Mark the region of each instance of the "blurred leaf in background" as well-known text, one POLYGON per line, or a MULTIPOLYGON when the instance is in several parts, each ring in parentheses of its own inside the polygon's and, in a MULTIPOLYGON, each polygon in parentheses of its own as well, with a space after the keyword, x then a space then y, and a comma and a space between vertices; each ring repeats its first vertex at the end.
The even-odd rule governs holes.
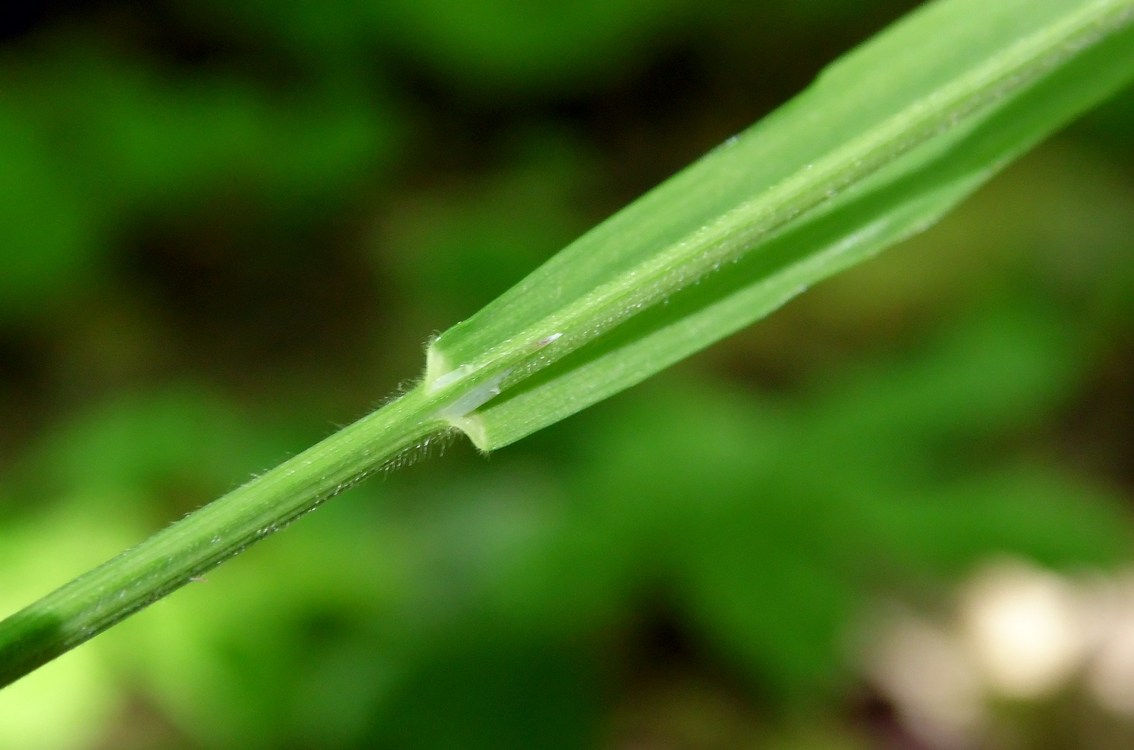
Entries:
MULTIPOLYGON (((484 460, 459 441, 443 455, 359 487, 294 528, 6 690, 0 705, 0 746, 25 748, 382 747, 702 747, 847 748, 951 745, 918 734, 854 644, 881 601, 948 621, 956 587, 994 556, 1009 554, 1054 571, 1118 571, 1131 562, 1134 317, 1133 96, 1127 94, 1010 170, 934 231, 814 290, 772 318, 643 386, 484 460)), ((831 59, 916 4, 909 2, 751 4, 720 0, 587 1, 536 10, 511 2, 192 2, 35 4, 5 17, 0 64, 0 600, 10 611, 351 420, 419 371, 425 337, 475 310, 593 223, 787 98, 831 59)), ((1061 747, 1124 746, 1131 718, 1112 707, 1061 733, 1061 747)), ((1034 747, 1050 747, 1036 711, 1003 719, 1034 747)), ((994 741, 997 724, 969 725, 958 746, 994 741)))

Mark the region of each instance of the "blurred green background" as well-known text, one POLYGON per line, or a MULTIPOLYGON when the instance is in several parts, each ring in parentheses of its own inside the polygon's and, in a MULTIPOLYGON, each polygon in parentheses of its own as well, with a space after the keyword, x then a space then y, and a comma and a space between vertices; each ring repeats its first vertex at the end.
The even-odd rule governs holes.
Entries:
MULTIPOLYGON (((1134 450, 1134 95, 1126 93, 1011 168, 939 227, 795 301, 773 317, 641 386, 486 459, 457 439, 444 453, 356 488, 303 521, 0 694, 0 748, 782 748, 1130 747, 1134 700, 1134 612, 1134 450), (998 678, 980 639, 989 602, 1007 602, 1010 644, 1040 643, 1007 662, 1041 664, 1055 641, 1076 646, 1044 683, 998 678)), ((510 0, 42 1, 0 10, 0 610, 10 612, 361 415, 420 371, 425 338, 475 311, 581 232, 797 92, 830 60, 917 4, 907 1, 584 0, 547 6, 510 0)))

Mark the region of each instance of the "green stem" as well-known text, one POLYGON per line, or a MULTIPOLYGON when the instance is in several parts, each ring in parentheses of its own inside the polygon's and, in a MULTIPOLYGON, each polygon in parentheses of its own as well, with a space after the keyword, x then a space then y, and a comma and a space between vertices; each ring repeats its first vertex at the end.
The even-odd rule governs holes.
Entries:
POLYGON ((290 522, 440 431, 459 428, 484 450, 498 448, 630 385, 770 311, 803 289, 929 224, 1025 148, 1134 77, 1134 0, 949 0, 930 4, 829 70, 809 92, 580 239, 476 315, 439 336, 429 345, 423 382, 404 396, 0 623, 0 685, 9 683, 165 595, 290 522), (996 8, 988 24, 984 6, 996 8))
POLYGON ((408 451, 427 445, 433 436, 449 427, 440 415, 447 401, 419 387, 172 525, 116 557, 0 622, 0 687, 10 683, 161 598, 323 503, 408 451))

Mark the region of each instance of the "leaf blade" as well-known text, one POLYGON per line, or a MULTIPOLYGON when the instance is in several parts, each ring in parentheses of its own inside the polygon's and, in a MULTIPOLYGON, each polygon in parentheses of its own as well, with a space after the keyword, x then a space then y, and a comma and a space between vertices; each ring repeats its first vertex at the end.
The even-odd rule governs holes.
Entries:
POLYGON ((465 367, 469 388, 492 377, 501 394, 456 423, 484 451, 500 447, 635 383, 777 308, 800 290, 929 225, 1021 151, 1134 77, 1134 3, 1129 0, 1009 0, 986 14, 977 0, 955 0, 928 5, 824 72, 810 89, 768 118, 716 150, 573 243, 487 307, 431 342, 427 384, 465 367), (785 253, 784 236, 810 240, 812 248, 777 270, 750 256, 785 253), (732 277, 711 283, 720 304, 687 290, 721 274, 732 277), (662 309, 682 294, 687 320, 670 311, 641 319, 645 312, 662 309), (738 277, 729 267, 739 265, 751 277, 738 277), (950 165, 960 148, 963 170, 950 165))

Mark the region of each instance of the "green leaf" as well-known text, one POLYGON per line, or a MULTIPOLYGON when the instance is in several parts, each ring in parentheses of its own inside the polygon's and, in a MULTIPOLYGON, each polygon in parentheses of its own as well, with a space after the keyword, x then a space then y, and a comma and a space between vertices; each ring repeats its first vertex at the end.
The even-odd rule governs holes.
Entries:
POLYGON ((623 389, 773 311, 812 284, 931 224, 1011 159, 1130 79, 1134 71, 1134 4, 1128 0, 1013 0, 991 4, 977 0, 955 0, 930 4, 825 71, 809 90, 767 119, 727 143, 575 242, 480 312, 436 338, 429 347, 425 389, 442 391, 460 383, 467 397, 449 414, 483 451, 504 446, 623 389))
POLYGON ((484 451, 508 444, 639 381, 774 309, 812 284, 929 224, 1016 155, 1134 77, 1134 0, 941 0, 907 18, 824 73, 812 88, 757 126, 729 142, 574 243, 500 298, 430 343, 423 382, 386 406, 0 622, 0 685, 15 679, 167 594, 447 429, 460 428, 484 451))

